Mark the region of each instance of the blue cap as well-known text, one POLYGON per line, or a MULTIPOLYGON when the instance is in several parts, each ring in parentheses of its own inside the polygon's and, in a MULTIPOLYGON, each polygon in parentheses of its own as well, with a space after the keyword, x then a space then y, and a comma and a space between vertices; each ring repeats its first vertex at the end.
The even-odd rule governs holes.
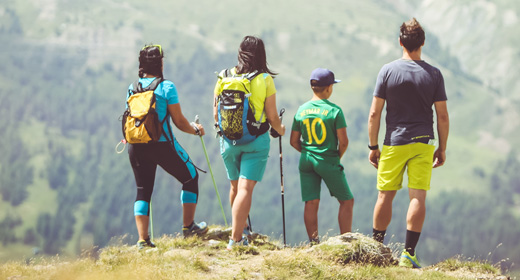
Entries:
POLYGON ((338 83, 342 81, 340 80, 336 80, 333 72, 327 69, 323 68, 316 68, 316 69, 312 71, 310 78, 311 83, 312 85, 317 86, 329 86, 327 85, 338 83), (312 84, 312 80, 313 80, 317 81, 313 84, 312 84))

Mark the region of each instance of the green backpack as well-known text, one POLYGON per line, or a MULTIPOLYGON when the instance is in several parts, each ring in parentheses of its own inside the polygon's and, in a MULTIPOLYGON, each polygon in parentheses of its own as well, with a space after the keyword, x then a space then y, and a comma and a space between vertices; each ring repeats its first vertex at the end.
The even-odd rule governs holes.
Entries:
POLYGON ((221 80, 220 85, 219 93, 217 97, 218 123, 221 133, 224 139, 236 145, 245 144, 251 142, 261 135, 269 130, 269 126, 268 122, 261 123, 265 111, 261 114, 260 121, 255 119, 255 112, 253 107, 250 103, 249 98, 251 95, 251 81, 260 74, 256 71, 252 73, 238 75, 233 73, 228 69, 223 69, 217 77, 221 80))

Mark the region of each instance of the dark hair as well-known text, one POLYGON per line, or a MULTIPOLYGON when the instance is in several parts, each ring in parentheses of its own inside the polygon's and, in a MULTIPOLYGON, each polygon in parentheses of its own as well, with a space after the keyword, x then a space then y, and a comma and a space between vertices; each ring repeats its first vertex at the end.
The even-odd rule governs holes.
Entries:
POLYGON ((314 93, 318 94, 323 92, 328 86, 330 86, 331 85, 323 86, 319 86, 318 87, 317 82, 316 80, 312 80, 310 81, 311 87, 314 93))
POLYGON ((162 60, 164 56, 161 46, 157 45, 147 45, 140 51, 139 56, 139 72, 138 74, 140 78, 144 77, 144 73, 160 77, 163 77, 162 66, 162 60))
POLYGON ((266 54, 264 45, 263 41, 259 38, 254 36, 245 36, 239 48, 238 57, 237 74, 251 73, 257 71, 261 73, 268 73, 273 76, 278 74, 268 68, 266 58, 266 54))
POLYGON ((420 48, 424 43, 425 39, 425 35, 424 31, 418 21, 414 17, 408 21, 403 23, 400 28, 400 40, 403 45, 408 51, 412 52, 420 48))

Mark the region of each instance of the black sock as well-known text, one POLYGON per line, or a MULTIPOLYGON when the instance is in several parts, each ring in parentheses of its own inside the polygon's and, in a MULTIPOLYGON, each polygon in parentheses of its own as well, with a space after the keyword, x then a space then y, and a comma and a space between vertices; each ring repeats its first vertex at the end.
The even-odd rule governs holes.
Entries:
POLYGON ((320 241, 319 237, 315 237, 317 238, 309 238, 309 243, 312 245, 310 246, 315 245, 316 245, 320 243, 320 241))
POLYGON ((418 242, 421 232, 416 232, 408 230, 407 229, 405 244, 405 249, 410 255, 414 256, 415 254, 415 248, 418 242))
POLYGON ((385 235, 386 235, 386 230, 381 231, 374 229, 373 230, 373 239, 374 239, 379 242, 382 243, 383 243, 385 235))

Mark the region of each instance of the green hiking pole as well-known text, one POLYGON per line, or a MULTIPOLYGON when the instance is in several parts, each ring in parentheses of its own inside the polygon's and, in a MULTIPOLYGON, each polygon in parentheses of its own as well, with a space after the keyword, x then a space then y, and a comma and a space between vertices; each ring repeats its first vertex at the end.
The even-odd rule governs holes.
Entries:
MULTIPOLYGON (((225 223, 226 229, 228 226, 227 220, 226 218, 222 203, 220 197, 219 193, 214 177, 209 159, 204 141, 202 136, 200 135, 199 135, 203 148, 207 162, 208 166, 212 179, 213 183, 216 193, 221 209, 222 213, 225 223)), ((199 124, 199 117, 197 114, 195 117, 195 124, 199 124)))
POLYGON ((150 240, 153 241, 154 234, 153 231, 153 223, 152 206, 152 200, 150 199, 149 207, 150 209, 149 217, 150 219, 150 223, 151 233, 150 240))
MULTIPOLYGON (((284 199, 284 187, 283 172, 283 168, 282 161, 283 163, 282 146, 282 137, 280 134, 279 139, 280 159, 280 164, 281 184, 281 194, 282 210, 283 230, 284 247, 286 247, 286 237, 285 220, 284 199)), ((283 107, 280 111, 279 115, 281 121, 285 110, 283 107)))

